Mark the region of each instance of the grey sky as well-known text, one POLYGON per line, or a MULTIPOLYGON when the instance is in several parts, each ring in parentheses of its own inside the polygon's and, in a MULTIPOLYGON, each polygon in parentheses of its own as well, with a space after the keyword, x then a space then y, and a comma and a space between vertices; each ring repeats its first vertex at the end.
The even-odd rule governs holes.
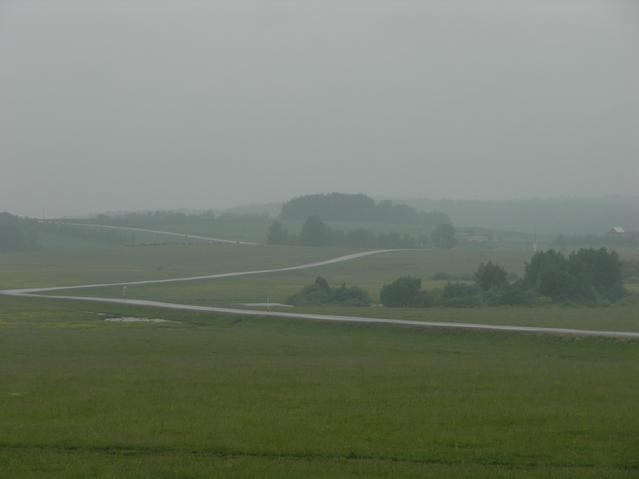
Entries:
POLYGON ((43 207, 52 215, 123 209, 172 208, 220 208, 243 203, 277 201, 295 194, 333 191, 362 192, 377 196, 491 198, 566 195, 636 194, 639 177, 639 9, 633 0, 280 0, 172 0, 0 0, 0 210, 39 216, 43 207))

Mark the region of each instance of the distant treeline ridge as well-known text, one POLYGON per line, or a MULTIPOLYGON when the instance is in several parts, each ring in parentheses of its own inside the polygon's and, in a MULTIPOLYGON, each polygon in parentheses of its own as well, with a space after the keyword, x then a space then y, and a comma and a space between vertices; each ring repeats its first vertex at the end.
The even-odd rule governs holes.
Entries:
POLYGON ((296 197, 283 204, 280 216, 281 220, 304 220, 311 216, 318 216, 325 220, 332 221, 343 221, 374 222, 396 224, 410 224, 429 225, 433 226, 445 223, 451 223, 450 218, 445 214, 438 211, 424 212, 403 204, 395 204, 389 200, 378 202, 363 194, 329 193, 331 194, 318 194, 296 197))

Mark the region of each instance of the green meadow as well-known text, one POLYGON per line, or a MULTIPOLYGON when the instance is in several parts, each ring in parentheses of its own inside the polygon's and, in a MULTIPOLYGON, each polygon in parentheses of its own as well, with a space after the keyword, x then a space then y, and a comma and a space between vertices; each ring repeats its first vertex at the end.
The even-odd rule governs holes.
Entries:
POLYGON ((635 477, 639 472, 639 416, 636 412, 639 390, 633 381, 639 374, 639 350, 636 342, 468 332, 259 319, 21 298, 0 298, 0 469, 6 477, 552 477, 635 477), (104 321, 104 314, 161 318, 172 322, 123 324, 104 321))
MULTIPOLYGON (((396 251, 312 269, 228 278, 173 283, 127 286, 126 298, 152 300, 210 306, 237 306, 243 303, 266 302, 281 303, 303 286, 312 283, 319 274, 336 286, 344 283, 365 288, 376 302, 382 285, 402 275, 424 278, 423 285, 427 288, 443 287, 447 281, 430 280, 436 272, 444 272, 461 277, 469 277, 481 261, 491 260, 503 264, 512 275, 522 275, 524 262, 531 256, 528 251, 509 249, 479 250, 424 250, 396 251)), ((357 316, 449 322, 460 322, 605 330, 639 331, 639 304, 632 299, 606 308, 599 307, 550 305, 542 307, 504 307, 407 309, 335 307, 305 307, 285 310, 357 316)), ((201 253, 203 266, 194 274, 204 274, 206 266, 210 272, 221 272, 250 270, 252 264, 268 267, 286 266, 323 259, 350 252, 346 250, 318 248, 260 246, 255 248, 230 246, 191 246, 180 249, 173 247, 151 247, 142 251, 155 252, 189 250, 193 253, 201 253)), ((122 297, 122 287, 105 287, 76 290, 60 291, 55 294, 107 297, 122 297)), ((145 260, 138 258, 139 263, 149 264, 159 259, 154 254, 145 260)), ((624 257, 635 258, 637 253, 626 251, 624 257)), ((190 274, 183 270, 183 275, 190 274)))
MULTIPOLYGON (((300 321, 173 311, 99 303, 0 296, 0 477, 23 478, 93 477, 190 478, 317 477, 514 478, 629 478, 639 476, 639 415, 636 411, 639 400, 639 342, 631 341, 300 321), (158 323, 105 321, 123 316, 166 320, 158 323)), ((48 250, 0 255, 1 288, 32 287, 175 277, 287 266, 322 260, 352 252, 346 249, 223 245, 162 245, 152 246, 48 250)), ((388 253, 315 269, 225 279, 127 287, 127 297, 200 304, 223 305, 265 300, 280 301, 321 274, 334 284, 358 284, 376 295, 384 283, 405 274, 424 278, 427 288, 444 284, 430 279, 436 271, 467 277, 483 259, 496 260, 517 276, 530 252, 513 250, 417 250, 388 253)), ((607 307, 476 308, 472 309, 304 308, 300 311, 415 319, 639 331, 639 310, 635 301, 607 307)), ((121 287, 66 291, 70 294, 121 297, 121 287)))
POLYGON ((320 248, 273 246, 246 246, 227 244, 199 245, 182 245, 115 246, 110 248, 95 249, 44 249, 33 252, 6 253, 0 255, 0 289, 74 285, 101 282, 117 282, 167 278, 280 267, 317 261, 351 253, 354 251, 338 248, 320 248))

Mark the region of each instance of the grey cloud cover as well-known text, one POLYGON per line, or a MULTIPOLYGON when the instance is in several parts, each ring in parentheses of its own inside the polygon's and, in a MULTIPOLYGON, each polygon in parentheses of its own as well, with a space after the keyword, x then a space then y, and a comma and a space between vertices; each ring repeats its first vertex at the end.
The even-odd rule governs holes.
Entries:
POLYGON ((624 0, 258 1, 41 0, 0 2, 0 210, 39 216, 43 207, 51 214, 72 214, 121 209, 170 208, 220 208, 242 203, 276 201, 301 193, 333 191, 363 192, 376 196, 480 197, 493 198, 562 195, 636 194, 639 175, 639 12, 634 2, 624 0))

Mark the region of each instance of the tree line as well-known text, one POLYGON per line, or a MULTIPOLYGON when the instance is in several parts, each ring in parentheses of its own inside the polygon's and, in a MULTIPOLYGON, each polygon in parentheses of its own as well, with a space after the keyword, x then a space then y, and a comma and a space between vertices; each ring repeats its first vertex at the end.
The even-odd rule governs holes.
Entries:
POLYGON ((399 278, 383 288, 380 294, 381 303, 390 307, 469 306, 490 305, 535 305, 549 303, 604 304, 621 299, 628 294, 623 285, 622 263, 617 253, 604 248, 596 249, 581 249, 566 256, 554 250, 536 253, 526 265, 523 279, 511 283, 505 270, 499 265, 491 262, 481 263, 475 273, 473 283, 448 283, 441 289, 428 291, 421 288, 421 279, 406 277, 399 278))
MULTIPOLYGON (((622 285, 622 264, 616 252, 602 249, 582 249, 567 256, 553 250, 536 253, 525 265, 525 273, 522 279, 511 282, 504 268, 490 261, 481 263, 475 272, 472 282, 449 282, 441 288, 424 289, 420 278, 401 277, 383 286, 379 295, 381 303, 386 307, 398 308, 447 307, 467 307, 511 305, 521 305, 532 306, 553 303, 569 303, 593 305, 605 305, 623 298, 629 294, 622 285)), ((355 306, 368 306, 372 302, 367 292, 359 287, 342 285, 332 289, 324 278, 318 277, 315 282, 289 298, 289 305, 314 305, 333 304, 355 306)))
POLYGON ((311 216, 317 216, 332 221, 345 221, 374 222, 396 224, 409 224, 433 226, 445 223, 450 223, 450 218, 445 214, 438 211, 424 212, 403 204, 396 204, 389 200, 378 202, 363 194, 329 193, 331 194, 318 194, 296 197, 283 204, 280 216, 281 220, 302 220, 311 216))
POLYGON ((274 221, 270 227, 266 244, 278 245, 327 246, 344 246, 356 248, 415 248, 427 246, 432 243, 439 247, 446 248, 452 248, 456 243, 454 226, 448 223, 441 224, 434 228, 430 235, 423 233, 419 235, 400 234, 396 232, 380 233, 375 233, 364 228, 348 231, 332 228, 325 223, 319 216, 310 216, 305 220, 299 235, 291 235, 278 220, 274 221))
POLYGON ((30 250, 37 248, 39 244, 38 225, 36 220, 23 218, 4 212, 0 214, 0 252, 8 252, 30 250))

